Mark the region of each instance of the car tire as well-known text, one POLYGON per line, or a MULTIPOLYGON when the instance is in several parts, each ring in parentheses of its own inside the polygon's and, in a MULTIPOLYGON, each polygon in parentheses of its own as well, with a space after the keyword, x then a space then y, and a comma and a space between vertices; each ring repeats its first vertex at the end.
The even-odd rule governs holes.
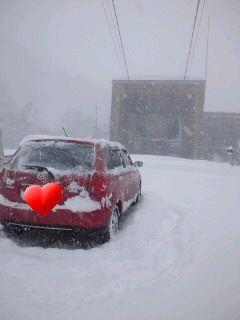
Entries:
POLYGON ((11 225, 6 224, 6 226, 5 224, 3 230, 6 234, 14 236, 19 236, 23 234, 24 232, 24 228, 20 227, 15 227, 11 225))
POLYGON ((140 183, 138 191, 137 197, 134 204, 137 204, 139 201, 141 197, 142 192, 141 191, 141 183, 140 183))
POLYGON ((106 232, 104 233, 99 235, 97 241, 100 244, 107 242, 115 238, 119 230, 119 222, 120 212, 118 206, 115 206, 112 211, 110 220, 108 228, 106 232))

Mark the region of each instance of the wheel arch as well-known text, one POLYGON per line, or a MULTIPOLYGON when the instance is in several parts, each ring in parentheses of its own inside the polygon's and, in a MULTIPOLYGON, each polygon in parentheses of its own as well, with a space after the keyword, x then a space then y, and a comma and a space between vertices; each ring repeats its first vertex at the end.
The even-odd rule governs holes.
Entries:
POLYGON ((120 215, 122 214, 123 207, 122 202, 123 201, 119 200, 116 202, 116 206, 118 207, 120 215))

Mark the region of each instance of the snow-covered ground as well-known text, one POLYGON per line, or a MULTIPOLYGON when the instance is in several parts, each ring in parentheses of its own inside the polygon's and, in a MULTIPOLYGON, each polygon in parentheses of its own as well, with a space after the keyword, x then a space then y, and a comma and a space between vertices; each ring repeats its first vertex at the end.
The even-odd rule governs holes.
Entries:
POLYGON ((88 250, 80 249, 74 250, 66 249, 20 246, 2 234, 0 241, 0 320, 23 319, 27 320, 44 319, 85 319, 112 319, 139 320, 143 319, 184 320, 240 320, 240 168, 218 163, 142 155, 134 158, 144 161, 144 166, 141 170, 143 179, 143 197, 140 203, 122 220, 121 231, 114 241, 88 250))

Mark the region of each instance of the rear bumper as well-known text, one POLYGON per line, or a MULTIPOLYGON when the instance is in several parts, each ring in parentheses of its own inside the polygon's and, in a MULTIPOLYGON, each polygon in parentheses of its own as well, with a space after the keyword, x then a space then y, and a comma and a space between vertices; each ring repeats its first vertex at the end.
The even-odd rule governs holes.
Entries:
POLYGON ((104 227, 96 228, 85 228, 81 227, 76 229, 75 227, 68 226, 36 225, 25 224, 16 222, 8 221, 3 221, 2 224, 5 227, 9 230, 16 231, 18 232, 22 230, 27 231, 31 231, 36 232, 34 231, 39 231, 45 234, 61 234, 63 235, 70 234, 74 233, 81 236, 94 236, 94 237, 100 234, 104 234, 108 229, 108 226, 104 227))
POLYGON ((37 213, 30 209, 20 208, 14 208, 6 206, 0 204, 0 222, 3 224, 7 224, 11 223, 14 224, 25 225, 34 228, 32 227, 47 229, 57 229, 78 231, 87 230, 104 229, 108 226, 111 213, 111 209, 105 208, 89 212, 74 212, 64 209, 60 209, 50 212, 48 216, 43 216, 37 213))

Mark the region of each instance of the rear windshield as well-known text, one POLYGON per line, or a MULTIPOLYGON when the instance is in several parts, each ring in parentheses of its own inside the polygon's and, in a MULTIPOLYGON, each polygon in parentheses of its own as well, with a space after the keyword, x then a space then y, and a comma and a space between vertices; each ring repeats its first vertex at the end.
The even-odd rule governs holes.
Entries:
POLYGON ((13 170, 26 170, 25 165, 36 165, 55 169, 61 171, 75 171, 73 172, 88 170, 93 170, 94 154, 94 145, 88 144, 81 144, 57 141, 32 142, 27 143, 22 146, 10 163, 10 168, 13 170))

